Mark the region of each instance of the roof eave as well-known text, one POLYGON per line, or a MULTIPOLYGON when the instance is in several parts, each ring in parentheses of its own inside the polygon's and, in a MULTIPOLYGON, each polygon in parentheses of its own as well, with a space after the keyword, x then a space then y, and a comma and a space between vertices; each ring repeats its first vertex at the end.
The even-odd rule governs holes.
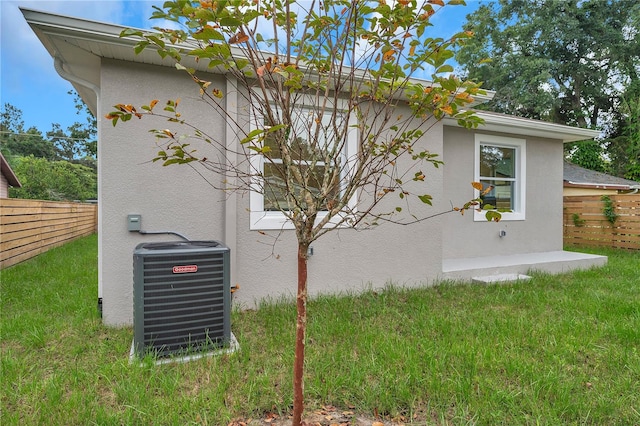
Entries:
POLYGON ((3 155, 0 152, 0 170, 2 171, 2 175, 4 175, 6 180, 9 185, 13 187, 18 188, 22 187, 21 183, 13 171, 3 155))
MULTIPOLYGON (((121 32, 129 27, 113 24, 105 23, 45 12, 27 8, 20 8, 27 22, 32 28, 52 57, 58 54, 53 42, 53 37, 68 37, 80 40, 90 41, 94 43, 103 43, 112 47, 125 48, 127 52, 121 59, 136 63, 150 63, 149 56, 144 54, 134 54, 133 48, 139 40, 134 37, 120 37, 121 32)), ((206 61, 198 62, 192 60, 185 64, 201 71, 224 74, 224 68, 209 68, 206 61)), ((476 95, 471 107, 490 101, 496 93, 487 90, 485 94, 476 95)), ((186 50, 191 50, 197 47, 195 39, 181 44, 168 46, 186 50)), ((155 65, 174 67, 174 63, 169 60, 161 60, 159 57, 150 62, 155 65)), ((419 79, 410 79, 411 82, 427 85, 434 84, 430 81, 419 79)), ((233 54, 238 56, 242 55, 241 49, 232 47, 233 54)), ((356 75, 362 79, 365 75, 365 70, 356 70, 356 75)), ((144 32, 153 31, 146 29, 138 29, 144 32)), ((265 55, 272 54, 265 51, 265 55)))
MULTIPOLYGON (((476 111, 476 115, 484 120, 484 123, 478 127, 479 130, 496 132, 560 140, 565 143, 594 139, 600 135, 599 131, 579 128, 558 124, 503 114, 499 114, 482 111, 476 111)), ((444 126, 461 127, 455 118, 444 118, 444 126)))
POLYGON ((67 33, 79 39, 81 34, 86 34, 86 39, 93 41, 113 41, 117 40, 117 44, 127 44, 131 46, 135 44, 136 40, 130 37, 121 38, 120 33, 128 27, 119 25, 62 15, 23 7, 19 7, 26 21, 32 28, 44 31, 48 29, 55 34, 63 35, 67 33))

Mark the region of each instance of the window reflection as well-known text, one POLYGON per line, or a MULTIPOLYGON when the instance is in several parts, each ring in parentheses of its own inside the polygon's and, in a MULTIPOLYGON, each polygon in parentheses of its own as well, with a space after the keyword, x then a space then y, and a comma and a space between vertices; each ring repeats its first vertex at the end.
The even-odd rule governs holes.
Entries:
POLYGON ((503 147, 488 145, 480 145, 480 181, 483 185, 483 189, 492 188, 489 192, 482 197, 483 204, 489 204, 495 208, 513 210, 515 207, 515 202, 516 172, 515 168, 516 152, 516 148, 503 147))

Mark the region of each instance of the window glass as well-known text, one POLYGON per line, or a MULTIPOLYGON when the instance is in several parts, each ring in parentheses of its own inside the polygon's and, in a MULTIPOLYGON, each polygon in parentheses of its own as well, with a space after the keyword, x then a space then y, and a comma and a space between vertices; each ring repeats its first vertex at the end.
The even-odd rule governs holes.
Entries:
MULTIPOLYGON (((291 126, 287 131, 289 157, 291 161, 289 166, 297 169, 302 176, 302 182, 287 183, 285 177, 283 153, 277 145, 275 138, 270 138, 268 134, 263 143, 269 149, 251 156, 251 166, 255 173, 250 194, 250 228, 254 230, 271 230, 294 229, 293 224, 283 212, 290 211, 296 207, 286 193, 308 190, 316 197, 324 192, 324 198, 319 204, 318 220, 322 220, 341 193, 341 184, 350 172, 349 166, 357 157, 357 119, 355 114, 348 114, 345 108, 346 104, 339 100, 337 109, 329 108, 324 116, 313 109, 302 104, 292 112, 291 126), (324 183, 325 175, 333 176, 335 170, 340 176, 332 183, 324 183), (336 131, 346 131, 346 135, 336 136, 336 131), (348 125, 339 121, 349 119, 348 125), (333 150, 339 150, 339 155, 334 155, 333 150)), ((252 121, 254 129, 277 125, 283 122, 282 111, 274 109, 274 122, 269 122, 266 114, 257 116, 252 121)), ((355 193, 350 199, 346 208, 332 219, 330 223, 338 223, 350 212, 356 210, 357 197, 355 193)), ((313 105, 315 100, 311 99, 308 105, 313 105)))
POLYGON ((515 210, 514 197, 514 186, 516 174, 515 170, 516 148, 494 146, 492 145, 480 145, 480 181, 483 185, 483 189, 492 188, 489 192, 482 197, 484 204, 489 204, 495 208, 515 210))
MULTIPOLYGON (((475 179, 482 184, 483 190, 476 193, 481 197, 483 205, 490 205, 490 208, 502 210, 502 220, 525 220, 525 181, 526 173, 525 169, 526 141, 522 139, 488 135, 480 135, 476 134, 476 152, 475 179)), ((477 212, 473 215, 476 220, 486 220, 483 212, 477 212)))
MULTIPOLYGON (((264 211, 270 211, 291 210, 295 207, 292 200, 287 198, 286 182, 282 174, 282 164, 277 164, 265 163, 263 174, 266 181, 264 199, 264 211)), ((321 188, 325 170, 325 166, 319 166, 311 167, 303 164, 298 166, 301 172, 307 179, 307 187, 314 196, 318 196, 321 188)), ((328 199, 335 198, 338 194, 337 188, 329 191, 328 199)), ((301 185, 294 184, 294 191, 299 192, 303 189, 301 185)))
POLYGON ((487 177, 515 178, 515 148, 510 148, 487 145, 481 145, 480 156, 480 177, 487 177))
MULTIPOLYGON (((264 211, 293 210, 293 199, 286 197, 287 192, 294 192, 299 194, 306 188, 316 197, 320 195, 322 189, 325 172, 327 167, 322 157, 331 149, 336 142, 330 125, 330 116, 325 116, 321 121, 314 117, 310 110, 300 109, 293 118, 293 125, 288 134, 290 140, 289 147, 290 156, 293 162, 292 167, 297 167, 305 183, 293 183, 293 187, 287 191, 287 184, 283 168, 282 153, 274 138, 267 137, 264 143, 270 148, 264 162, 263 175, 266 182, 264 197, 264 211), (311 142, 316 136, 317 142, 311 142)), ((327 201, 339 195, 338 185, 327 189, 327 201)))
POLYGON ((488 193, 481 197, 483 201, 483 204, 488 204, 498 209, 503 209, 514 210, 516 206, 514 202, 515 200, 514 194, 515 188, 515 182, 511 181, 495 180, 481 180, 479 181, 483 184, 483 189, 493 188, 488 193))

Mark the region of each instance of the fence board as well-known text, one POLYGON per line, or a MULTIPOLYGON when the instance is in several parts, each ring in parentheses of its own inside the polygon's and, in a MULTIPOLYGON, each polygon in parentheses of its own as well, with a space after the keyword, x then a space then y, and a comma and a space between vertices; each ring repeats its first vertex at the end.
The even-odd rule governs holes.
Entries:
POLYGON ((50 220, 73 219, 77 217, 90 217, 94 215, 94 212, 80 211, 82 212, 78 212, 50 213, 37 213, 17 215, 1 215, 0 219, 2 219, 0 223, 7 225, 9 224, 31 222, 37 222, 50 220))
POLYGON ((76 220, 70 219, 56 223, 46 222, 46 224, 31 228, 26 229, 19 224, 9 225, 5 227, 0 244, 4 244, 11 241, 29 238, 33 236, 37 236, 45 232, 51 232, 69 228, 75 226, 94 225, 94 217, 81 217, 76 220))
POLYGON ((81 216, 91 216, 95 213, 84 211, 80 211, 76 212, 62 212, 56 213, 38 212, 28 213, 17 215, 8 215, 0 214, 0 225, 5 225, 17 223, 38 222, 49 220, 52 220, 68 218, 73 218, 81 216))
POLYGON ((594 247, 608 247, 640 250, 640 194, 620 194, 609 196, 617 218, 613 224, 606 218, 603 212, 605 204, 601 196, 564 196, 564 245, 570 245, 594 247), (577 214, 577 220, 573 219, 577 214))
POLYGON ((9 199, 0 198, 0 269, 13 265, 38 255, 52 248, 81 237, 97 232, 97 205, 91 204, 56 202, 36 200, 9 199))
POLYGON ((58 236, 64 236, 80 230, 85 230, 90 229, 95 226, 92 220, 82 220, 75 222, 68 222, 61 225, 35 228, 17 233, 8 234, 6 240, 4 236, 0 243, 0 259, 5 258, 4 253, 9 250, 53 237, 58 236), (20 238, 15 237, 14 234, 21 234, 20 238))

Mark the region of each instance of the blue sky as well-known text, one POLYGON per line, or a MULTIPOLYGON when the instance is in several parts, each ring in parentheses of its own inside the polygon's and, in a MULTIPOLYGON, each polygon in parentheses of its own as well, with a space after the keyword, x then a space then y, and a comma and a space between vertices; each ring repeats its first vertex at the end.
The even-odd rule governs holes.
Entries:
MULTIPOLYGON (((152 12, 152 5, 161 6, 164 1, 132 0, 70 0, 64 1, 42 0, 0 0, 0 104, 9 103, 21 110, 26 128, 34 126, 44 133, 51 129, 52 123, 58 123, 65 129, 75 122, 85 120, 76 114, 72 97, 66 93, 73 88, 71 84, 58 76, 53 67, 53 61, 25 21, 18 7, 23 7, 86 19, 140 28, 149 28, 159 23, 148 19, 152 12)), ((467 6, 445 7, 433 17, 432 21, 443 37, 449 36, 460 30, 467 14, 473 12, 480 4, 480 0, 467 0, 467 6)))

